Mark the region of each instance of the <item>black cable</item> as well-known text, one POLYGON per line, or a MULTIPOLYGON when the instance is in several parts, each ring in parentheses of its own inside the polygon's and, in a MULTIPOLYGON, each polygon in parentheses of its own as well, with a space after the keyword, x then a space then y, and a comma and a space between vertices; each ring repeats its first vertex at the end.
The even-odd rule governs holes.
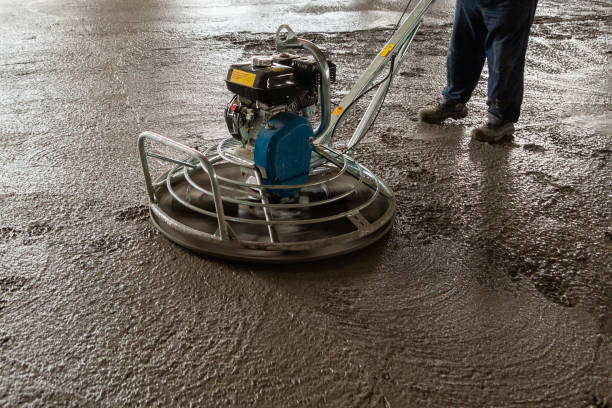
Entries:
MULTIPOLYGON (((344 113, 348 112, 351 107, 364 96, 368 93, 375 88, 379 86, 388 79, 390 80, 393 71, 395 67, 395 59, 396 55, 394 53, 391 57, 390 69, 386 76, 380 81, 364 91, 345 108, 343 112, 335 123, 333 128, 330 134, 330 140, 334 135, 337 127, 341 120, 340 120, 344 114, 344 113)), ((413 0, 409 0, 400 17, 397 22, 393 31, 390 37, 393 37, 398 29, 403 18, 407 12, 413 0)), ((376 115, 370 123, 366 132, 368 132, 372 125, 376 120, 385 101, 387 95, 385 95, 376 115)))
MULTIPOLYGON (((384 78, 380 81, 364 91, 348 105, 335 123, 330 134, 330 138, 333 138, 335 132, 338 125, 341 121, 341 119, 345 112, 348 112, 351 107, 364 96, 372 90, 380 85, 388 79, 390 79, 392 73, 394 68, 394 63, 396 55, 394 54, 391 58, 390 70, 384 78)), ((382 109, 382 103, 378 111, 376 116, 368 128, 368 130, 376 119, 381 107, 382 109)))
POLYGON ((412 0, 409 0, 409 1, 398 21, 396 24, 395 28, 394 28, 392 36, 393 36, 399 27, 401 21, 405 15, 412 2, 412 0))

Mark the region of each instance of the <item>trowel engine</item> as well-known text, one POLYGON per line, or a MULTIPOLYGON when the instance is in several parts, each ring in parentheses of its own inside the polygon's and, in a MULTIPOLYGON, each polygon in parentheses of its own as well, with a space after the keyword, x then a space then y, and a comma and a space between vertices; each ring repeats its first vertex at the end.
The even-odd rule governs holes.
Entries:
MULTIPOLYGON (((292 185, 304 183, 308 179, 312 150, 311 144, 314 133, 310 120, 319 112, 321 74, 319 65, 312 56, 301 56, 283 53, 270 56, 254 56, 250 62, 237 63, 230 66, 226 80, 227 87, 234 95, 226 107, 224 115, 229 131, 233 138, 241 142, 242 148, 252 152, 255 164, 261 172, 265 185, 292 185)), ((294 189, 269 189, 271 193, 280 197, 293 196, 298 190, 294 189)), ((330 75, 330 82, 335 82, 336 66, 328 60, 330 75)))
POLYGON ((256 56, 248 62, 232 64, 227 72, 226 85, 232 94, 224 115, 231 136, 202 149, 196 149, 153 132, 142 132, 138 139, 138 149, 148 196, 151 220, 158 230, 180 245, 205 254, 250 262, 298 262, 319 260, 359 250, 382 238, 392 228, 397 202, 393 192, 383 180, 353 158, 355 149, 367 135, 378 114, 393 81, 425 15, 435 0, 419 0, 404 21, 410 2, 400 17, 389 40, 338 103, 332 103, 330 85, 336 78, 336 67, 314 43, 299 36, 287 25, 280 25, 275 35, 276 55, 256 56), (357 102, 376 89, 348 141, 335 146, 335 131, 342 125, 357 102), (149 163, 151 159, 171 163, 171 168, 154 178, 149 163), (154 146, 165 148, 163 152, 156 150, 154 146))

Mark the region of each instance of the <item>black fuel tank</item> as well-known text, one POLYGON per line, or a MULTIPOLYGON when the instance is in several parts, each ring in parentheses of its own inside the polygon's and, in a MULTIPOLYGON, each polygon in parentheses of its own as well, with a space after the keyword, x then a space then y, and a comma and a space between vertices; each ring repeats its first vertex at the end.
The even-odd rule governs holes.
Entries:
POLYGON ((294 98, 297 92, 294 74, 294 69, 290 66, 276 63, 272 63, 268 66, 256 66, 249 62, 231 65, 227 75, 226 82, 227 88, 232 92, 248 99, 259 101, 268 105, 279 105, 286 104, 294 98))

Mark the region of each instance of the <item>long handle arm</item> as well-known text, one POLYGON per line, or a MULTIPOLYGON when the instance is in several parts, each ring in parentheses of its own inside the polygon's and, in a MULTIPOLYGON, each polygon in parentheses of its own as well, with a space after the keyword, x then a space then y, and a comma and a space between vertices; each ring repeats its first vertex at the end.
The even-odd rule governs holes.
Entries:
POLYGON ((389 41, 359 78, 353 87, 334 110, 328 125, 315 141, 318 145, 329 143, 334 129, 350 110, 354 101, 370 86, 379 75, 385 66, 393 57, 395 62, 389 77, 380 87, 375 95, 349 143, 349 150, 353 150, 363 138, 376 114, 380 108, 394 76, 399 70, 407 49, 415 35, 425 15, 436 0, 421 0, 415 7, 403 24, 399 27, 389 41))

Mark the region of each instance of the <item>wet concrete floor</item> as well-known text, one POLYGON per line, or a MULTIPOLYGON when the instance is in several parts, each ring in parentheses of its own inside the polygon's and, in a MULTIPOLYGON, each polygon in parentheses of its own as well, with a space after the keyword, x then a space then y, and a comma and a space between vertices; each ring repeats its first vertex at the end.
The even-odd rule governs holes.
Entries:
POLYGON ((156 232, 147 219, 144 184, 135 148, 136 136, 149 129, 200 148, 227 135, 221 113, 230 96, 222 81, 228 65, 249 55, 273 50, 270 33, 283 21, 319 44, 339 66, 334 98, 338 100, 385 42, 404 4, 397 2, 322 2, 224 1, 212 6, 200 1, 0 1, 0 405, 62 406, 175 405, 185 406, 476 407, 608 407, 612 402, 612 73, 612 6, 609 1, 540 0, 528 54, 524 111, 514 139, 498 146, 470 142, 469 131, 485 119, 486 72, 470 106, 470 117, 439 127, 417 123, 417 110, 435 101, 444 82, 444 61, 454 5, 449 0, 438 4, 426 21, 371 133, 356 156, 392 185, 400 204, 394 228, 386 239, 351 256, 299 266, 259 266, 226 262, 198 256, 173 244, 156 232))

